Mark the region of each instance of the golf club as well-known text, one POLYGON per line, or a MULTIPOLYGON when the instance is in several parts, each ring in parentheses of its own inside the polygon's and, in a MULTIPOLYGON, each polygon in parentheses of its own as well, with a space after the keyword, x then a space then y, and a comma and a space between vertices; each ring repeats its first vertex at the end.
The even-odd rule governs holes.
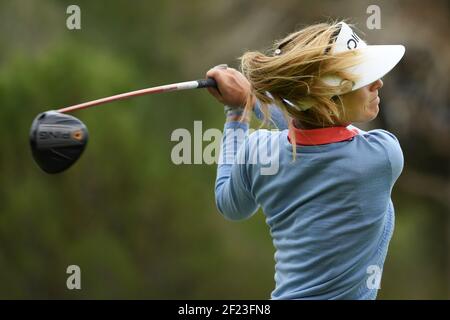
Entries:
POLYGON ((50 174, 59 173, 67 169, 77 161, 85 149, 88 139, 88 131, 86 126, 78 119, 73 116, 64 113, 71 112, 115 101, 143 95, 200 88, 213 87, 218 87, 216 82, 213 78, 204 79, 171 84, 128 92, 83 103, 59 109, 40 113, 34 120, 31 127, 29 139, 33 157, 35 161, 42 170, 50 174))

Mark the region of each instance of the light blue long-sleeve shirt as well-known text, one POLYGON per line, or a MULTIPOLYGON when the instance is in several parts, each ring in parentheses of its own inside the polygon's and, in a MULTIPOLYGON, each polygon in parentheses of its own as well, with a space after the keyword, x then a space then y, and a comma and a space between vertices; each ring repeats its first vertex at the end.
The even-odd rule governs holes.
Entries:
MULTIPOLYGON (((286 122, 277 107, 271 107, 273 121, 280 131, 258 130, 249 135, 247 123, 227 122, 225 127, 215 189, 216 203, 219 210, 227 219, 234 220, 247 219, 261 207, 269 227, 275 249, 275 288, 271 295, 272 299, 375 299, 389 243, 394 227, 394 210, 391 198, 392 187, 403 169, 403 155, 398 141, 394 135, 381 129, 366 132, 358 129, 360 133, 347 141, 318 145, 296 145, 296 162, 292 157, 292 146, 288 139, 286 122)), ((257 117, 262 118, 258 104, 255 109, 257 117)))

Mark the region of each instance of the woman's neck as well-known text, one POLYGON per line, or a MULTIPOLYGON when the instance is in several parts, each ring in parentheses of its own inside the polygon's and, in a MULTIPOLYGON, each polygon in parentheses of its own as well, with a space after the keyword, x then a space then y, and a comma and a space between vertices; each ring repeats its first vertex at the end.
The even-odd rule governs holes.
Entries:
POLYGON ((324 126, 318 126, 302 122, 301 121, 297 119, 293 119, 293 123, 294 127, 298 129, 302 129, 306 130, 315 129, 324 128, 324 126))
POLYGON ((301 121, 297 119, 293 119, 293 124, 295 128, 299 129, 308 130, 315 129, 319 129, 331 127, 336 126, 346 126, 350 124, 336 124, 331 126, 329 125, 323 126, 319 126, 306 123, 302 122, 301 121))

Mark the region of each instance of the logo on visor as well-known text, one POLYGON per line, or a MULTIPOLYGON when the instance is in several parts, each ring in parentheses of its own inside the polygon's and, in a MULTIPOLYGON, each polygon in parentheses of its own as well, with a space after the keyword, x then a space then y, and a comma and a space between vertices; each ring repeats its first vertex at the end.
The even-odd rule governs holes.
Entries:
POLYGON ((360 40, 359 38, 354 31, 353 32, 350 39, 347 42, 347 48, 350 50, 357 48, 358 45, 360 40))

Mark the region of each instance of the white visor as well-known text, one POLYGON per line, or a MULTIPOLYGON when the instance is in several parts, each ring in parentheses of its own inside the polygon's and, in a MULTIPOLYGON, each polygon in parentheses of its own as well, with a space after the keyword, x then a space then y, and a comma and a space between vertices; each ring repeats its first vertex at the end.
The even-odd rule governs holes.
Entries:
MULTIPOLYGON (((345 22, 340 22, 341 28, 335 43, 331 50, 331 54, 335 54, 352 50, 359 50, 362 58, 361 62, 357 65, 344 70, 356 75, 358 78, 354 84, 351 91, 353 91, 365 86, 385 76, 401 59, 406 51, 404 45, 368 45, 361 39, 355 33, 345 22)), ((335 86, 340 86, 342 79, 336 76, 328 76, 323 79, 328 85, 335 86)))

